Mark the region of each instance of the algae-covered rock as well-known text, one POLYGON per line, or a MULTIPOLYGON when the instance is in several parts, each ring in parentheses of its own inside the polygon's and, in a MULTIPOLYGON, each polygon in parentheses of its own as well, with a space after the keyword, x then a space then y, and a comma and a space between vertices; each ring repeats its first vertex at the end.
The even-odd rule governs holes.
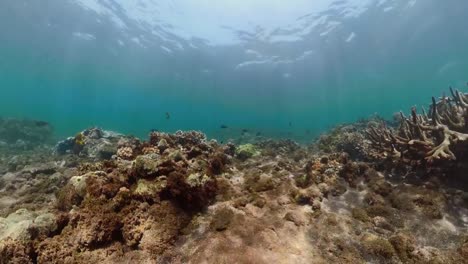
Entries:
POLYGON ((50 234, 52 232, 56 231, 58 227, 56 219, 53 213, 46 213, 38 216, 34 219, 32 228, 33 227, 34 228, 36 235, 42 235, 46 236, 50 234))
POLYGON ((362 237, 361 241, 364 248, 366 252, 372 255, 380 256, 386 258, 390 258, 395 255, 395 250, 392 245, 389 241, 383 238, 373 234, 366 234, 362 237))
POLYGON ((78 205, 82 202, 83 198, 83 196, 79 195, 76 190, 74 186, 72 184, 68 184, 61 189, 56 193, 56 208, 62 211, 68 211, 74 206, 78 205))
POLYGON ((458 249, 458 251, 460 254, 465 260, 468 259, 468 237, 466 237, 462 242, 461 246, 458 249))
POLYGON ((158 164, 157 160, 159 156, 156 154, 149 154, 147 155, 141 155, 136 158, 133 163, 133 170, 139 174, 139 176, 148 176, 156 174, 156 173, 158 169, 159 162, 158 164))
POLYGON ((392 214, 392 208, 383 205, 377 204, 375 205, 373 205, 369 206, 365 209, 368 215, 372 217, 380 216, 385 217, 390 217, 392 214))
POLYGON ((247 189, 252 191, 255 192, 262 192, 271 190, 275 188, 276 184, 272 176, 264 173, 259 175, 255 174, 247 175, 245 181, 245 185, 247 189))
POLYGON ((162 157, 157 154, 153 153, 152 154, 142 155, 138 156, 133 162, 132 169, 136 177, 141 178, 150 178, 159 176, 163 175, 167 175, 175 169, 173 159, 170 157, 162 157))
POLYGON ((178 172, 172 172, 167 179, 167 188, 170 194, 171 198, 175 199, 184 208, 192 210, 198 210, 203 208, 209 204, 215 196, 218 188, 216 180, 214 178, 201 173, 193 173, 188 176, 178 172))
POLYGON ((188 176, 186 181, 189 186, 191 187, 195 187, 202 186, 206 183, 211 180, 211 178, 205 174, 195 173, 193 173, 188 176))
POLYGON ((213 219, 211 224, 213 229, 217 231, 221 231, 226 230, 229 226, 234 216, 234 213, 232 209, 226 206, 222 206, 222 207, 216 209, 215 213, 214 214, 213 219))
POLYGON ((21 243, 17 241, 10 238, 0 240, 0 263, 24 264, 29 264, 38 263, 35 261, 33 261, 35 254, 34 250, 31 243, 21 243))
POLYGON ((410 236, 405 234, 399 233, 389 238, 389 240, 393 246, 396 251, 396 252, 400 259, 403 263, 408 263, 412 257, 412 253, 415 249, 415 247, 416 241, 410 236))
POLYGON ((86 195, 87 187, 87 180, 94 177, 97 178, 101 177, 102 178, 106 176, 106 173, 102 171, 93 171, 95 172, 90 172, 83 175, 78 176, 74 176, 69 180, 69 184, 71 184, 75 189, 76 193, 83 197, 86 195))
POLYGON ((20 209, 15 212, 9 215, 5 218, 0 218, 0 241, 9 237, 15 240, 26 240, 30 238, 30 235, 28 231, 29 228, 32 224, 34 220, 35 216, 34 214, 26 209, 20 209))
POLYGON ((259 149, 254 145, 249 143, 249 144, 240 145, 236 150, 236 156, 241 160, 246 160, 252 157, 258 156, 262 154, 261 153, 259 149))
POLYGON ((55 147, 55 152, 60 155, 69 154, 73 154, 98 160, 106 160, 111 159, 113 155, 117 154, 119 146, 131 146, 139 143, 138 139, 130 136, 126 136, 110 131, 103 130, 99 128, 90 128, 79 133, 74 137, 70 137, 57 143, 55 147))
POLYGON ((409 211, 413 210, 415 206, 412 200, 410 195, 406 193, 402 193, 394 192, 396 193, 391 193, 389 196, 389 200, 392 206, 397 209, 404 211, 409 211))
POLYGON ((382 195, 384 197, 389 195, 392 191, 392 185, 383 178, 379 178, 377 179, 373 179, 369 182, 369 186, 371 190, 378 194, 382 195))
POLYGON ((133 192, 133 194, 146 200, 148 199, 157 200, 159 199, 159 195, 162 191, 166 189, 167 185, 167 181, 165 176, 161 176, 155 180, 151 181, 143 179, 139 179, 137 183, 136 189, 133 192))
POLYGON ((327 133, 320 136, 316 143, 319 150, 325 153, 344 152, 348 153, 353 160, 364 160, 367 158, 368 154, 369 143, 367 142, 363 131, 367 127, 367 123, 371 122, 373 120, 363 120, 357 123, 337 126, 327 133))
POLYGON ((413 202, 421 211, 426 217, 433 219, 441 219, 443 218, 442 209, 442 200, 443 198, 439 195, 431 194, 429 191, 428 193, 424 193, 416 196, 413 200, 413 202))
MULTIPOLYGON (((66 211, 70 210, 73 206, 78 205, 83 201, 88 192, 88 183, 92 177, 95 179, 105 177, 105 172, 101 171, 95 171, 80 175, 71 177, 67 185, 60 189, 56 194, 57 200, 56 205, 59 210, 66 211)), ((96 187, 95 183, 93 186, 91 187, 96 187)))
POLYGON ((306 189, 301 189, 294 193, 293 195, 296 202, 296 203, 301 204, 307 204, 312 205, 315 201, 320 202, 324 196, 318 187, 314 185, 306 189))
POLYGON ((57 227, 54 215, 50 213, 39 214, 28 210, 23 208, 24 209, 19 209, 15 212, 10 214, 5 218, 0 218, 0 241, 4 240, 8 238, 17 241, 26 242, 32 238, 32 234, 39 235, 47 235, 51 232, 55 231, 57 227))
POLYGON ((300 212, 296 211, 290 211, 285 214, 284 219, 288 221, 293 222, 296 226, 300 226, 305 225, 307 221, 306 219, 300 212))
POLYGON ((365 210, 361 208, 354 208, 351 210, 352 216, 352 217, 358 220, 363 222, 367 222, 370 221, 370 217, 369 216, 365 210))
POLYGON ((102 140, 102 141, 98 143, 95 147, 90 150, 88 155, 93 158, 95 158, 105 160, 111 159, 113 155, 117 153, 118 147, 116 144, 108 140, 102 140))

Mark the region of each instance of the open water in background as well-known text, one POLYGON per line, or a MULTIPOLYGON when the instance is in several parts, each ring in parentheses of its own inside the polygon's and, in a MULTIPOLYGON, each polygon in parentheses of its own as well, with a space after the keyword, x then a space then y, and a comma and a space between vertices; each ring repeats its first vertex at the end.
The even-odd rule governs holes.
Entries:
POLYGON ((204 131, 208 136, 222 139, 239 136, 242 129, 272 137, 287 137, 306 142, 334 125, 367 117, 375 113, 390 118, 395 111, 408 110, 412 105, 428 104, 432 95, 440 96, 451 85, 466 90, 468 67, 468 2, 461 0, 387 0, 253 1, 208 1, 182 0, 164 1, 138 0, 3 0, 0 5, 0 116, 32 118, 46 120, 54 126, 58 137, 70 136, 87 127, 94 126, 145 137, 150 129, 169 131, 194 129, 204 131))

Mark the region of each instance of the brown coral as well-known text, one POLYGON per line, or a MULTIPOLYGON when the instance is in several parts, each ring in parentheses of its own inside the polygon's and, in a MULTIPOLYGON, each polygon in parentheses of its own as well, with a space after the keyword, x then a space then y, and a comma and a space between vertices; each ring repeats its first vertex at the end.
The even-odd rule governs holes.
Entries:
POLYGON ((123 159, 127 160, 131 160, 132 159, 134 155, 133 151, 131 147, 122 147, 118 149, 116 155, 117 153, 117 157, 123 159))

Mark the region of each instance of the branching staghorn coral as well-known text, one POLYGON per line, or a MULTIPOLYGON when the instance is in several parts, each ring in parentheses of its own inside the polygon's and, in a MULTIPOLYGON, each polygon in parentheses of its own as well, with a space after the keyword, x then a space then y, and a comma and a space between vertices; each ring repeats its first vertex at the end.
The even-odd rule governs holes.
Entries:
POLYGON ((457 146, 468 140, 468 94, 455 90, 450 87, 451 97, 443 96, 437 99, 433 96, 431 106, 428 113, 422 107, 422 113, 418 114, 416 107, 411 108, 411 114, 408 118, 400 111, 400 126, 396 129, 387 127, 385 123, 375 126, 370 126, 366 131, 368 138, 372 143, 375 148, 379 150, 381 156, 390 156, 394 158, 399 158, 405 161, 420 161, 424 159, 428 162, 432 162, 436 160, 455 160, 456 158, 453 149, 457 146))

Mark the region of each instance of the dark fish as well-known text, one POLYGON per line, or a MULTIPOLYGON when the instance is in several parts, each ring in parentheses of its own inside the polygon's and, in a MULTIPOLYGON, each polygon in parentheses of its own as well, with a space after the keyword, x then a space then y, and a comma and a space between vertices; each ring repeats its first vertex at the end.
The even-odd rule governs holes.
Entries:
POLYGON ((242 129, 241 131, 241 135, 244 136, 245 134, 249 133, 249 130, 247 129, 242 129))
POLYGON ((310 130, 306 130, 305 132, 308 136, 310 134, 310 130))
POLYGON ((223 124, 223 125, 220 126, 221 129, 227 129, 228 127, 228 126, 223 124))
POLYGON ((166 115, 166 119, 169 120, 170 118, 170 114, 171 113, 167 112, 164 114, 166 115))
POLYGON ((292 122, 289 122, 289 127, 292 127, 292 122))
POLYGON ((262 135, 262 133, 261 132, 257 132, 256 135, 257 137, 262 135))
POLYGON ((159 130, 157 129, 150 129, 150 132, 159 132, 159 130))
POLYGON ((44 121, 36 121, 35 124, 36 126, 41 127, 49 126, 49 123, 44 121))

